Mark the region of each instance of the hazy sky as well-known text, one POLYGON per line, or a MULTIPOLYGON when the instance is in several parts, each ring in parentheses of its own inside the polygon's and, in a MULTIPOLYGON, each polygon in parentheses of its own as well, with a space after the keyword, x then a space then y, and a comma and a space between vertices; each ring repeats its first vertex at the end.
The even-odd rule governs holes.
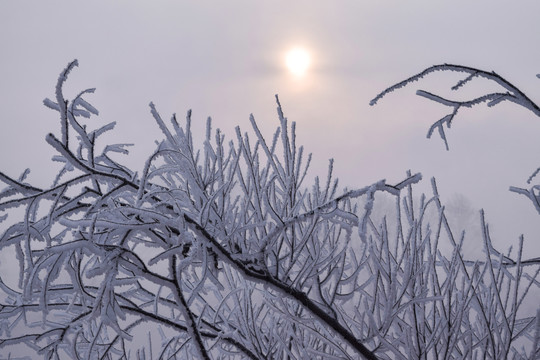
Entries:
MULTIPOLYGON (((540 102, 540 45, 540 1, 473 1, 367 1, 84 1, 0 1, 0 169, 15 178, 27 167, 34 169, 29 180, 43 187, 51 183, 54 175, 48 162, 53 152, 43 140, 47 132, 59 133, 57 114, 41 105, 44 97, 54 98, 54 86, 59 72, 72 60, 78 58, 81 66, 73 72, 66 88, 69 95, 85 88, 96 87, 97 93, 86 98, 102 112, 97 124, 118 121, 113 141, 137 143, 128 162, 140 170, 155 141, 162 138, 149 113, 148 102, 153 101, 165 119, 175 112, 181 117, 192 108, 194 121, 203 123, 208 115, 232 139, 234 126, 249 130, 249 116, 251 112, 269 137, 277 123, 274 94, 279 94, 286 116, 297 124, 299 142, 315 155, 312 175, 325 175, 328 158, 336 158, 335 174, 349 187, 360 187, 382 178, 394 183, 402 179, 407 169, 423 173, 427 190, 430 176, 437 177, 440 191, 447 200, 460 193, 477 208, 484 207, 499 244, 515 242, 520 232, 525 232, 528 246, 540 243, 540 219, 528 200, 508 192, 509 185, 526 186, 525 180, 540 164, 540 119, 512 104, 463 110, 448 133, 451 151, 447 152, 439 138, 425 139, 429 125, 451 110, 413 95, 420 88, 447 95, 456 78, 437 75, 390 95, 373 108, 368 101, 388 86, 437 63, 456 63, 498 72, 519 87, 535 101, 540 102), (285 52, 298 45, 312 52, 312 67, 302 79, 294 78, 285 67, 285 52)), ((490 84, 469 84, 468 94, 482 95, 490 84)))

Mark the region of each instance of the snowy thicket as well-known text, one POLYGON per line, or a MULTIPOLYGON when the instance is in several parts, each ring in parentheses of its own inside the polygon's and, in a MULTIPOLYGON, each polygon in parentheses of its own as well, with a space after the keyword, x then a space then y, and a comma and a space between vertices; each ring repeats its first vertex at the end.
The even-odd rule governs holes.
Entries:
POLYGON ((450 227, 433 178, 431 196, 417 195, 412 192, 422 175, 408 173, 400 183, 392 185, 382 181, 352 190, 339 190, 330 165, 326 178, 310 180, 306 174, 311 158, 296 142, 294 123, 289 124, 278 101, 279 126, 272 137, 263 137, 253 117, 251 136, 237 128, 235 140, 230 141, 208 121, 205 140, 197 145, 191 130, 190 112, 181 124, 174 115, 167 124, 152 103, 149 110, 165 137, 139 174, 112 159, 111 153, 127 153, 125 144, 98 145, 101 135, 114 128, 114 123, 92 131, 87 123, 99 112, 83 98, 94 90, 83 91, 71 101, 64 98, 63 85, 76 60, 60 74, 54 100, 46 99, 43 103, 60 114, 60 135, 49 134, 46 140, 58 153, 53 160, 64 164, 53 184, 44 190, 25 183, 26 172, 17 179, 0 172, 0 179, 6 186, 0 194, 3 230, 0 240, 0 252, 14 253, 13 266, 19 266, 20 279, 15 285, 0 276, 0 353, 14 355, 23 348, 32 348, 46 358, 100 359, 244 359, 358 359, 414 359, 537 358, 539 349, 540 315, 529 311, 538 293, 538 261, 522 259, 522 241, 516 253, 503 254, 493 248, 487 226, 482 219, 484 259, 468 259, 460 252, 466 234, 455 234, 450 227), (9 219, 16 207, 24 209, 23 219, 9 219))

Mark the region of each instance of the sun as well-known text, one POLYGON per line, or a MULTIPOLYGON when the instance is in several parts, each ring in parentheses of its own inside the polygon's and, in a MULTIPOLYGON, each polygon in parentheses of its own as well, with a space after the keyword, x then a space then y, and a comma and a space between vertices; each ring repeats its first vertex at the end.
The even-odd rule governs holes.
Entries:
POLYGON ((311 63, 310 53, 304 49, 300 48, 295 48, 287 52, 286 57, 286 63, 287 67, 292 74, 296 76, 300 77, 305 75, 311 63))

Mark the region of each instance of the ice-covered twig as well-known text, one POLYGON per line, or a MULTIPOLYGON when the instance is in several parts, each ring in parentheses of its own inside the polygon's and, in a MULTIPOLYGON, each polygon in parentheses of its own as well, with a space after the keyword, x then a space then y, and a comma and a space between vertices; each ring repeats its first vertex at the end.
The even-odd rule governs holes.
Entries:
POLYGON ((65 69, 60 75, 57 82, 56 89, 56 98, 58 107, 61 117, 61 126, 62 142, 67 148, 69 145, 68 126, 67 103, 63 95, 63 90, 62 88, 69 74, 73 68, 79 65, 77 59, 71 61, 65 69))

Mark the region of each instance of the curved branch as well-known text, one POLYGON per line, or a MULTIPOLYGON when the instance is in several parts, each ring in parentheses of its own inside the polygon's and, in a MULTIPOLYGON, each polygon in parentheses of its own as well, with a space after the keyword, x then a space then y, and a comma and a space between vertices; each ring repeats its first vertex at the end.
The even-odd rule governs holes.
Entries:
POLYGON ((465 73, 470 74, 466 79, 462 80, 451 89, 453 90, 457 90, 475 77, 482 77, 495 82, 514 95, 513 101, 527 108, 540 117, 540 107, 527 97, 524 93, 511 83, 493 71, 489 72, 471 67, 451 64, 442 64, 429 67, 421 72, 406 79, 386 89, 369 102, 371 106, 375 105, 378 101, 388 94, 413 82, 417 81, 434 72, 439 71, 447 71, 465 73))
POLYGON ((474 68, 465 66, 448 64, 442 64, 429 67, 423 71, 404 80, 386 89, 370 101, 371 106, 375 105, 378 101, 388 94, 421 79, 430 74, 437 71, 446 71, 470 74, 450 89, 454 90, 458 90, 466 84, 470 82, 477 77, 481 77, 494 82, 506 90, 506 92, 502 92, 490 93, 474 99, 465 101, 459 101, 446 99, 439 96, 423 90, 418 90, 417 95, 424 97, 441 104, 455 108, 452 113, 435 122, 430 128, 426 137, 430 138, 434 130, 438 129, 441 137, 445 143, 446 149, 449 149, 443 126, 445 123, 449 129, 451 124, 459 108, 464 107, 470 108, 481 103, 487 102, 488 107, 492 107, 503 101, 510 101, 519 105, 533 112, 536 116, 540 117, 540 107, 528 97, 518 88, 501 76, 494 72, 489 72, 474 68))

